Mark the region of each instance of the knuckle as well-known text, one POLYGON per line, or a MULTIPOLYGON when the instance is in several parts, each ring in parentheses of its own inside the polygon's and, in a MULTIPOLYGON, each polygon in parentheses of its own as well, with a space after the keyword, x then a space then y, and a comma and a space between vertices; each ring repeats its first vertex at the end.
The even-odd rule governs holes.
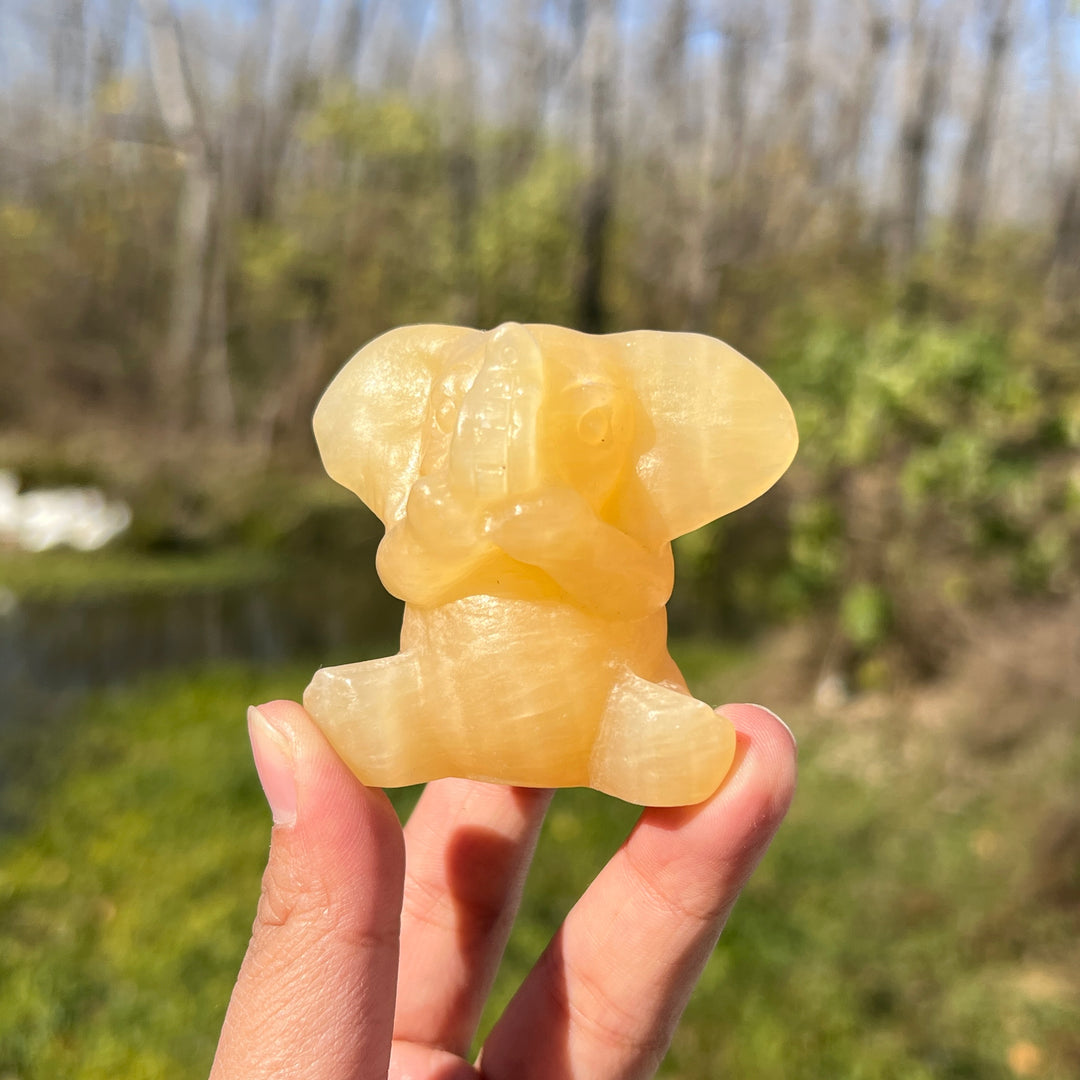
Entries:
POLYGON ((264 874, 253 929, 253 938, 267 934, 280 935, 300 944, 294 947, 306 948, 313 942, 349 953, 397 949, 398 944, 398 920, 372 918, 371 906, 362 889, 354 889, 347 886, 332 888, 322 879, 299 875, 292 866, 271 861, 264 874))
POLYGON ((310 932, 324 933, 336 929, 340 917, 326 889, 321 882, 298 879, 290 866, 271 860, 263 876, 255 923, 256 929, 301 926, 310 932))
POLYGON ((422 876, 407 874, 403 912, 405 917, 439 931, 455 933, 465 947, 479 946, 501 930, 509 917, 503 890, 495 889, 450 893, 422 876))
POLYGON ((718 886, 730 876, 730 865, 721 866, 716 874, 697 882, 692 875, 679 873, 680 867, 676 864, 665 867, 666 872, 659 874, 641 866, 631 850, 627 849, 627 862, 643 902, 649 905, 662 919, 710 925, 721 916, 729 901, 728 891, 718 886))
POLYGON ((547 968, 543 982, 552 1008, 564 1021, 597 1045, 619 1050, 636 1058, 651 1059, 663 1054, 668 1041, 651 1016, 632 1004, 619 1001, 618 996, 602 976, 591 970, 587 965, 570 963, 559 950, 550 950, 541 958, 541 965, 547 968))

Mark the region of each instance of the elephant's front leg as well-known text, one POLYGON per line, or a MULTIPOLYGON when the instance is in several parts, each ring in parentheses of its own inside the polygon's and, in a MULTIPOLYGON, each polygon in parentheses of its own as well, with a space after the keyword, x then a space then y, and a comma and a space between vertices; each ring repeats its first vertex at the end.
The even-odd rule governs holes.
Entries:
POLYGON ((388 657, 318 670, 304 694, 303 703, 340 756, 365 785, 381 787, 395 787, 424 782, 444 773, 445 752, 429 710, 425 706, 420 662, 412 651, 388 657))
POLYGON ((732 766, 736 745, 735 731, 731 722, 700 701, 673 686, 649 681, 627 670, 616 681, 608 697, 589 763, 589 786, 630 802, 655 806, 690 805, 703 801, 717 789, 732 766))

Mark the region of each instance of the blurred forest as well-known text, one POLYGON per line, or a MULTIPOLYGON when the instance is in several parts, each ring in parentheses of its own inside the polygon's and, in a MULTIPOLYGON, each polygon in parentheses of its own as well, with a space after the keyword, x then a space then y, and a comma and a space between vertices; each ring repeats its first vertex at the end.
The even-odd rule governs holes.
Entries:
POLYGON ((990 611, 1066 600, 1080 576, 1080 8, 1066 0, 599 0, 238 0, 217 4, 160 0, 6 0, 0 15, 0 457, 29 486, 74 479, 97 482, 136 508, 128 544, 142 550, 347 547, 359 520, 354 502, 327 497, 308 422, 321 388, 350 354, 380 331, 408 322, 553 321, 597 333, 645 326, 722 336, 766 368, 793 401, 803 437, 799 461, 775 494, 680 544, 682 583, 671 608, 678 627, 743 632, 799 614, 821 617, 829 665, 874 686, 898 674, 934 675, 990 611))
MULTIPOLYGON (((98 509, 132 525, 104 551, 20 551, 0 537, 0 1078, 30 1080, 204 1076, 251 923, 270 822, 242 725, 245 704, 298 693, 315 665, 387 654, 399 622, 373 571, 380 524, 321 470, 309 424, 319 392, 353 352, 385 329, 411 322, 551 321, 598 333, 644 327, 716 334, 765 367, 793 403, 803 443, 790 473, 753 505, 676 542, 675 653, 695 693, 708 701, 763 700, 782 711, 800 737, 800 789, 792 813, 715 952, 661 1074, 679 1080, 749 1074, 767 1080, 1074 1080, 1080 1069, 1080 7, 1071 0, 0 0, 0 504, 67 483, 100 487, 98 509)), ((588 791, 557 792, 486 1026, 629 826, 636 809, 588 791)), ((417 793, 393 793, 403 816, 417 793)))

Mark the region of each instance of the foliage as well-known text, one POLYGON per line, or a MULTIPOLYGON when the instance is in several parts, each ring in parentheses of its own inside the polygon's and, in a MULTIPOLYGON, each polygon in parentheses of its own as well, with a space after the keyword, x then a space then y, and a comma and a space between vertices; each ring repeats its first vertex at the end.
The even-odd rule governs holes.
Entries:
POLYGON ((495 325, 506 320, 568 324, 574 320, 573 273, 577 244, 572 195, 580 182, 580 168, 567 154, 553 147, 540 153, 511 185, 492 194, 482 207, 477 227, 476 243, 481 299, 480 325, 495 325))
MULTIPOLYGON (((589 170, 568 142, 507 126, 479 126, 471 152, 478 179, 470 215, 463 220, 438 103, 329 80, 305 89, 295 120, 294 154, 258 200, 238 192, 220 226, 227 257, 228 352, 239 428, 224 447, 199 428, 162 435, 157 370, 168 311, 181 161, 159 145, 95 143, 93 154, 43 172, 31 191, 0 190, 0 355, 16 361, 0 365, 0 461, 34 484, 79 475, 128 499, 136 511, 128 545, 141 553, 247 548, 304 559, 377 528, 369 519, 349 519, 351 498, 336 504, 314 458, 309 413, 333 372, 360 345, 393 325, 467 318, 486 326, 508 319, 572 323, 577 309, 581 206, 589 170)), ((960 259, 943 239, 927 246, 908 274, 897 280, 857 213, 785 249, 765 243, 728 256, 695 303, 685 294, 692 253, 677 225, 692 203, 681 171, 643 156, 623 163, 627 181, 612 218, 606 303, 611 327, 696 328, 724 336, 770 371, 794 403, 803 445, 792 474, 774 493, 679 545, 681 573, 672 616, 679 625, 741 633, 817 607, 835 621, 842 667, 893 652, 899 666, 929 673, 945 658, 954 614, 1023 593, 1061 596, 1077 585, 1080 563, 1080 376, 1076 304, 1045 304, 1041 239, 1020 227, 988 229, 960 259)))
POLYGON ((857 583, 847 590, 843 597, 841 607, 841 621, 844 631, 851 643, 860 648, 868 648, 880 643, 887 633, 890 617, 888 600, 882 590, 868 583, 857 583))
POLYGON ((1031 353, 1007 333, 972 323, 954 327, 939 317, 879 319, 862 328, 816 317, 794 318, 778 343, 770 368, 791 399, 800 425, 801 449, 786 489, 790 500, 785 521, 772 523, 786 534, 786 543, 761 558, 762 516, 753 509, 713 528, 710 542, 697 541, 697 574, 708 582, 712 566, 747 558, 749 579, 725 599, 730 610, 749 600, 772 612, 805 611, 823 603, 836 609, 841 633, 855 654, 871 651, 896 635, 927 653, 937 649, 950 612, 1011 595, 1041 593, 1064 596, 1080 582, 1080 514, 1077 510, 1076 405, 1080 391, 1080 367, 1059 365, 1054 353, 1031 353), (758 558, 752 556, 750 530, 758 536, 758 558))
MULTIPOLYGON (((690 1006, 662 1075, 690 1080, 725 1074, 796 1080, 843 1075, 872 1078, 1007 1077, 1010 1054, 1034 1052, 1045 1080, 1073 1076, 1080 1054, 1073 1023, 1077 984, 1075 900, 1042 887, 1034 857, 1055 807, 1066 807, 1080 777, 1080 760, 1064 719, 1025 741, 1020 753, 957 763, 958 744, 912 732, 894 721, 858 725, 794 717, 801 732, 802 784, 790 819, 739 906, 690 1006)), ((242 712, 249 702, 298 692, 307 669, 266 675, 240 669, 223 669, 107 693, 53 731, 47 797, 39 792, 26 831, 0 839, 0 1071, 29 1080, 58 1076, 87 1080, 121 1075, 156 1080, 205 1074, 250 926, 270 824, 249 757, 242 712)), ((485 1026, 510 994, 557 924, 632 823, 634 809, 591 792, 567 791, 555 799, 485 1026)), ((736 678, 706 647, 694 646, 684 657, 697 685, 736 678)), ((406 814, 417 792, 395 792, 398 809, 406 814)), ((43 782, 40 774, 23 774, 24 786, 43 782)))

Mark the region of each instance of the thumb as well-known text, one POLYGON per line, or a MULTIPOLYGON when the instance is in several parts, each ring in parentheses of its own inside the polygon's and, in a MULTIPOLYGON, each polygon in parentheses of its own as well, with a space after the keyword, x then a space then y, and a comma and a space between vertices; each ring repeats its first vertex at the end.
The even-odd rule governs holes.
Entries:
POLYGON ((210 1080, 256 1080, 302 1076, 306 1080, 365 1080, 386 1077, 392 1033, 404 867, 403 837, 395 812, 383 792, 366 789, 344 766, 303 708, 294 702, 278 701, 249 710, 248 724, 256 766, 274 818, 270 854, 250 943, 228 1009, 210 1080))

